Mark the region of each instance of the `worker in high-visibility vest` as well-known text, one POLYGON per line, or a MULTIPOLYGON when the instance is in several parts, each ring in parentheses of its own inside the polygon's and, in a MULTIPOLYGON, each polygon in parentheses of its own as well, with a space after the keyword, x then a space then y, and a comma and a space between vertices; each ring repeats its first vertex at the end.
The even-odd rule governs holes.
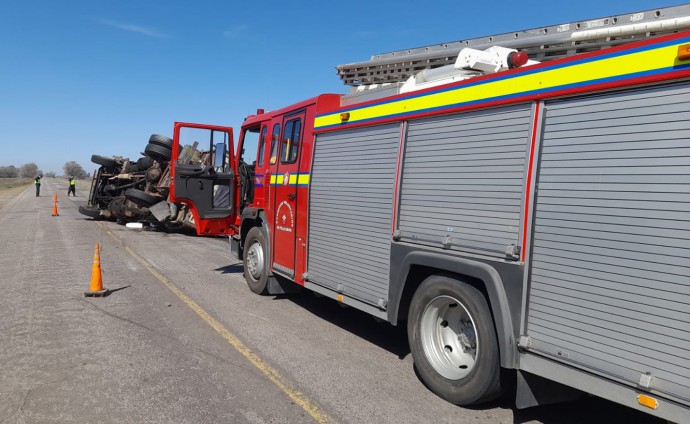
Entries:
POLYGON ((36 197, 39 197, 40 195, 41 178, 40 174, 39 176, 36 176, 34 182, 36 190, 36 197))
POLYGON ((70 176, 69 179, 68 194, 68 198, 70 194, 71 192, 76 198, 76 182, 74 178, 74 176, 70 176))

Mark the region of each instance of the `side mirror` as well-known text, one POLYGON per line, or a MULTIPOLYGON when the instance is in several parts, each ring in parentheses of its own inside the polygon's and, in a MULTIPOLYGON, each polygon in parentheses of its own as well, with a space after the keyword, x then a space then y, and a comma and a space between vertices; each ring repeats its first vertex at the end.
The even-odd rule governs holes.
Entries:
POLYGON ((214 168, 224 170, 226 151, 225 143, 219 143, 215 144, 214 168))

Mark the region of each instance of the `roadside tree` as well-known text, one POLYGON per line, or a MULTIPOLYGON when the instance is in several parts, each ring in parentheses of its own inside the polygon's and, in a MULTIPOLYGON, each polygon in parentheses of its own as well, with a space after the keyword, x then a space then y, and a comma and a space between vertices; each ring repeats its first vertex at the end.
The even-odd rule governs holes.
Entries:
POLYGON ((19 170, 19 175, 22 177, 30 178, 34 178, 38 175, 40 175, 40 172, 37 165, 33 162, 22 165, 19 170))
POLYGON ((64 164, 63 169, 65 176, 73 176, 77 179, 81 179, 86 178, 87 174, 81 165, 80 165, 74 161, 69 161, 64 164))
POLYGON ((19 171, 15 166, 11 165, 9 166, 0 166, 0 178, 14 178, 18 177, 19 173, 19 171))

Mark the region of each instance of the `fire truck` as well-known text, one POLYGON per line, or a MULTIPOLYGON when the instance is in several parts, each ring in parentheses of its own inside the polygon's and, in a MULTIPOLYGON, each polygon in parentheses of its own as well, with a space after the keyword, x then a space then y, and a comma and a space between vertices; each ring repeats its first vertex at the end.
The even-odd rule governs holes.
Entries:
POLYGON ((584 391, 675 422, 690 421, 690 101, 690 4, 374 55, 369 61, 338 66, 338 74, 351 88, 348 95, 323 94, 272 112, 259 110, 242 123, 235 152, 232 128, 179 122, 174 126, 172 200, 188 203, 200 235, 229 235, 231 252, 243 261, 248 287, 257 294, 288 293, 305 288, 396 325, 407 325, 411 353, 418 373, 428 388, 446 400, 462 406, 494 400, 513 380, 520 408, 557 401, 584 391), (175 163, 181 145, 206 143, 214 159, 202 164, 175 163))

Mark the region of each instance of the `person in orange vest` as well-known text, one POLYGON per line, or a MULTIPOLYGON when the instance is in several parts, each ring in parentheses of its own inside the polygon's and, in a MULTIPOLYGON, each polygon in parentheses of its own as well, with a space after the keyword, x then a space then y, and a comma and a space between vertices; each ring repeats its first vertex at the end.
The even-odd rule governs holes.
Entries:
POLYGON ((74 176, 70 176, 69 179, 68 194, 68 198, 70 194, 71 192, 76 198, 76 182, 74 178, 74 176))
POLYGON ((41 178, 40 174, 39 176, 36 176, 34 182, 36 190, 36 197, 39 197, 40 195, 41 178))

